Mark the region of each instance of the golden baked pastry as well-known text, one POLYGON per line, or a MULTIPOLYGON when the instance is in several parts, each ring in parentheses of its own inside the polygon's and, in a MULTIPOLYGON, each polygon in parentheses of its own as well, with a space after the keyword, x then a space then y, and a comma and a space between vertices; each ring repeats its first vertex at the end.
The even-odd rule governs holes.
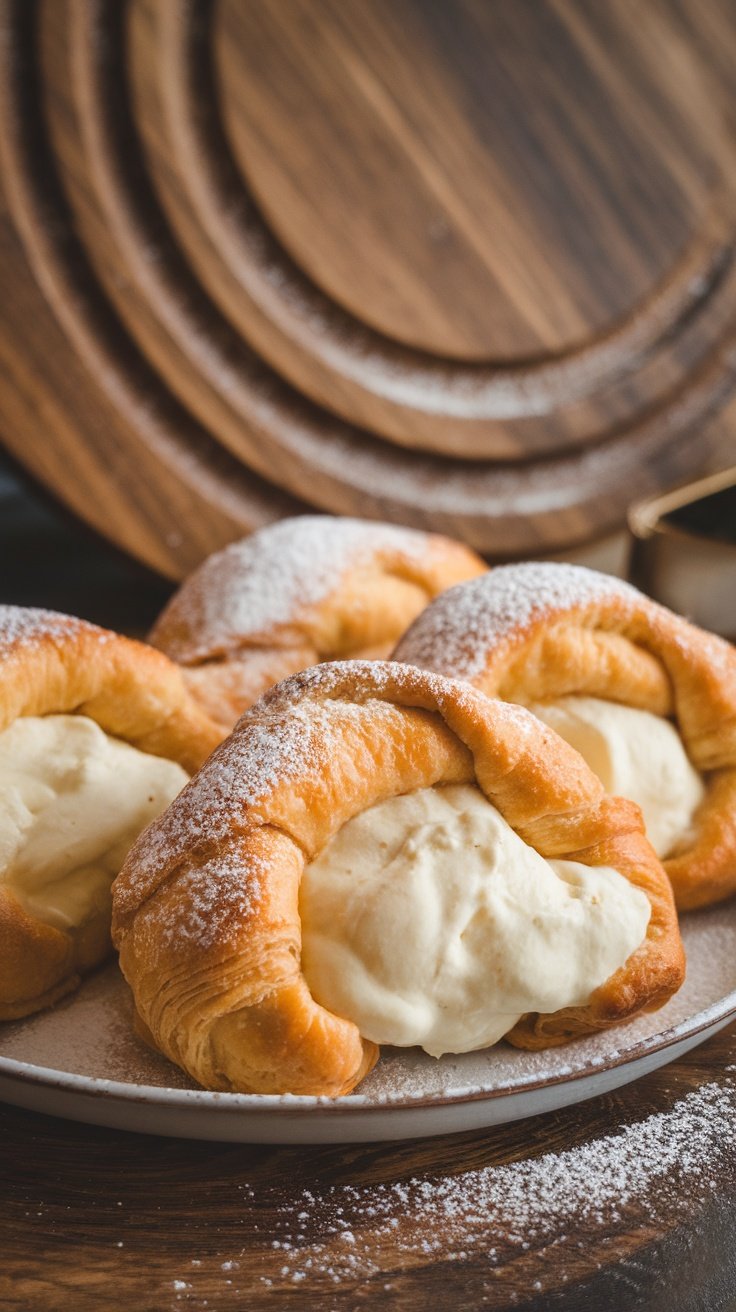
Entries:
POLYGON ((510 1040, 517 1045, 544 1048, 661 1006, 683 981, 684 959, 669 882, 644 834, 638 807, 608 795, 577 753, 528 712, 487 698, 467 685, 394 663, 361 661, 326 664, 293 676, 260 699, 169 808, 136 842, 113 888, 113 935, 146 1037, 201 1084, 210 1089, 337 1096, 351 1091, 375 1063, 379 1050, 352 1021, 315 1001, 303 973, 300 882, 350 823, 398 797, 453 785, 472 785, 490 812, 545 859, 569 860, 593 877, 608 868, 626 892, 645 904, 643 937, 625 961, 580 1004, 557 1012, 509 1017, 510 1040))
POLYGON ((576 745, 602 777, 610 774, 614 791, 622 791, 626 778, 636 776, 643 791, 642 805, 656 823, 665 821, 660 851, 680 909, 703 907, 736 891, 736 651, 729 643, 699 629, 621 581, 581 567, 547 562, 502 566, 490 575, 449 591, 421 615, 396 648, 395 658, 468 680, 489 695, 528 706, 576 745), (681 794, 683 801, 680 829, 663 810, 681 794), (610 731, 602 727, 599 717, 608 718, 610 731))
POLYGON ((329 659, 386 657, 405 628, 434 596, 449 586, 482 573, 488 568, 475 553, 452 539, 386 524, 327 516, 306 516, 282 520, 209 557, 183 584, 160 615, 149 636, 152 643, 181 665, 189 688, 216 720, 229 727, 265 690, 292 673, 329 659))
POLYGON ((99 962, 110 948, 110 882, 124 855, 105 881, 106 870, 124 838, 140 815, 143 823, 162 808, 222 738, 222 732, 189 697, 176 666, 151 648, 77 619, 47 611, 0 606, 0 1019, 16 1019, 53 1003, 78 985, 80 975, 99 962), (137 779, 141 761, 152 778, 137 779))

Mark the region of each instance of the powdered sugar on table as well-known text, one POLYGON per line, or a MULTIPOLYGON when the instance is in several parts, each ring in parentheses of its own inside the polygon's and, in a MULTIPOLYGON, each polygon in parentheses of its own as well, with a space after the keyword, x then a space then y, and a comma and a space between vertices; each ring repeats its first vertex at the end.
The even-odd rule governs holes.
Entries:
POLYGON ((730 1070, 724 1083, 709 1083, 676 1101, 670 1110, 647 1117, 618 1131, 573 1148, 507 1164, 437 1176, 429 1174, 390 1184, 304 1188, 278 1215, 270 1251, 262 1250, 260 1278, 266 1286, 328 1281, 335 1284, 364 1278, 437 1253, 445 1261, 485 1263, 490 1270, 513 1259, 518 1263, 528 1251, 540 1276, 534 1288, 545 1288, 544 1246, 568 1241, 567 1230, 582 1234, 593 1229, 627 1229, 623 1211, 634 1205, 646 1223, 686 1215, 708 1198, 714 1173, 730 1149, 736 1129, 736 1073, 730 1070))

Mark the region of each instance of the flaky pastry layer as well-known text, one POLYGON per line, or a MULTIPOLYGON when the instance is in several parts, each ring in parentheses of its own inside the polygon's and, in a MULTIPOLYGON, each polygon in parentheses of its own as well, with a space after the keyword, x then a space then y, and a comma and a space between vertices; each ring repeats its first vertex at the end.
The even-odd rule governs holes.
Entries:
POLYGON ((652 910, 646 938, 621 969, 593 994, 587 1006, 552 1016, 528 1016, 509 1034, 512 1043, 545 1047, 662 1005, 683 981, 684 959, 669 882, 644 834, 637 806, 608 796, 580 756, 526 710, 489 699, 470 686, 396 663, 342 662, 315 667, 280 684, 253 707, 166 812, 138 839, 113 887, 113 935, 140 1016, 157 1047, 208 1089, 338 1096, 352 1090, 378 1058, 375 1045, 363 1039, 353 1023, 324 1009, 313 1000, 300 969, 301 937, 298 896, 302 871, 349 818, 389 797, 438 784, 475 783, 524 840, 544 856, 613 867, 648 895, 652 910))

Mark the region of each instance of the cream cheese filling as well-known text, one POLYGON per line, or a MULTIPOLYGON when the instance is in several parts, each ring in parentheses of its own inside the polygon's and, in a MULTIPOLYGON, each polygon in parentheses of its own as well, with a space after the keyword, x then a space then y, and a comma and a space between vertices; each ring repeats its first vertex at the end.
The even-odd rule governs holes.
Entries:
POLYGON ((423 789, 384 801, 349 820, 304 872, 301 887, 302 969, 313 996, 322 1006, 355 1022, 363 1036, 383 1045, 420 1046, 433 1055, 474 1050, 497 1042, 527 1011, 547 1013, 587 1003, 593 991, 619 968, 644 939, 651 909, 648 897, 613 869, 544 859, 517 834, 474 785, 449 785, 423 789))
POLYGON ((132 843, 145 826, 164 810, 187 782, 187 774, 177 763, 145 753, 108 735, 92 720, 79 714, 20 718, 0 735, 0 880, 31 916, 59 928, 77 928, 110 906, 110 887, 132 843))
POLYGON ((591 697, 568 696, 553 702, 532 704, 529 709, 553 729, 581 754, 609 793, 632 799, 641 807, 648 837, 658 855, 665 858, 679 847, 686 845, 691 835, 694 815, 705 795, 703 780, 688 758, 678 731, 669 721, 646 711, 591 697))

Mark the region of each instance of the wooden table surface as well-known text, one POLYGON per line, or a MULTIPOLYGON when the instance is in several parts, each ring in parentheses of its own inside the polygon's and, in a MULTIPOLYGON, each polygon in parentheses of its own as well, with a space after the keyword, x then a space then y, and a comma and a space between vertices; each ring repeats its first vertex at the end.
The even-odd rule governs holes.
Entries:
MULTIPOLYGON (((409 1309, 563 1309, 578 1312, 725 1312, 736 1307, 736 1159, 735 1026, 675 1063, 622 1090, 574 1108, 481 1133, 385 1145, 291 1148, 189 1142, 88 1127, 7 1107, 0 1108, 0 1305, 4 1309, 152 1310, 167 1309, 409 1309), (633 1198, 622 1184, 623 1205, 560 1227, 527 1245, 522 1233, 476 1214, 465 1249, 452 1220, 426 1206, 428 1198, 450 1177, 472 1197, 480 1171, 591 1144, 658 1114, 663 1151, 681 1100, 704 1086, 721 1086, 733 1110, 732 1131, 683 1187, 676 1176, 633 1198)), ((591 1197, 601 1184, 591 1172, 591 1197)))
MULTIPOLYGON (((44 1310, 275 1309, 424 1308, 557 1310, 561 1312, 732 1312, 736 1304, 736 1025, 675 1063, 620 1091, 573 1108, 482 1133, 386 1145, 286 1148, 186 1142, 86 1126, 0 1106, 0 1308, 44 1310), (503 1164, 530 1162, 568 1151, 579 1187, 589 1169, 592 1203, 605 1185, 607 1205, 559 1221, 536 1217, 533 1231, 524 1225, 524 1189, 517 1224, 503 1164), (683 1100, 693 1096, 705 1118, 713 1106, 729 1132, 711 1138, 699 1164, 695 1137, 686 1173, 655 1171, 658 1142, 671 1157, 674 1132, 683 1133, 683 1100), (631 1155, 620 1179, 609 1136, 645 1124, 648 1160, 637 1188, 632 1187, 631 1155), (493 1204, 503 1184, 504 1209, 493 1204), (471 1215, 464 1241, 463 1215, 471 1215)), ((73 594, 80 613, 107 622, 143 627, 168 589, 132 566, 30 497, 21 498, 7 470, 0 469, 0 581, 5 599, 68 607, 73 594)))

